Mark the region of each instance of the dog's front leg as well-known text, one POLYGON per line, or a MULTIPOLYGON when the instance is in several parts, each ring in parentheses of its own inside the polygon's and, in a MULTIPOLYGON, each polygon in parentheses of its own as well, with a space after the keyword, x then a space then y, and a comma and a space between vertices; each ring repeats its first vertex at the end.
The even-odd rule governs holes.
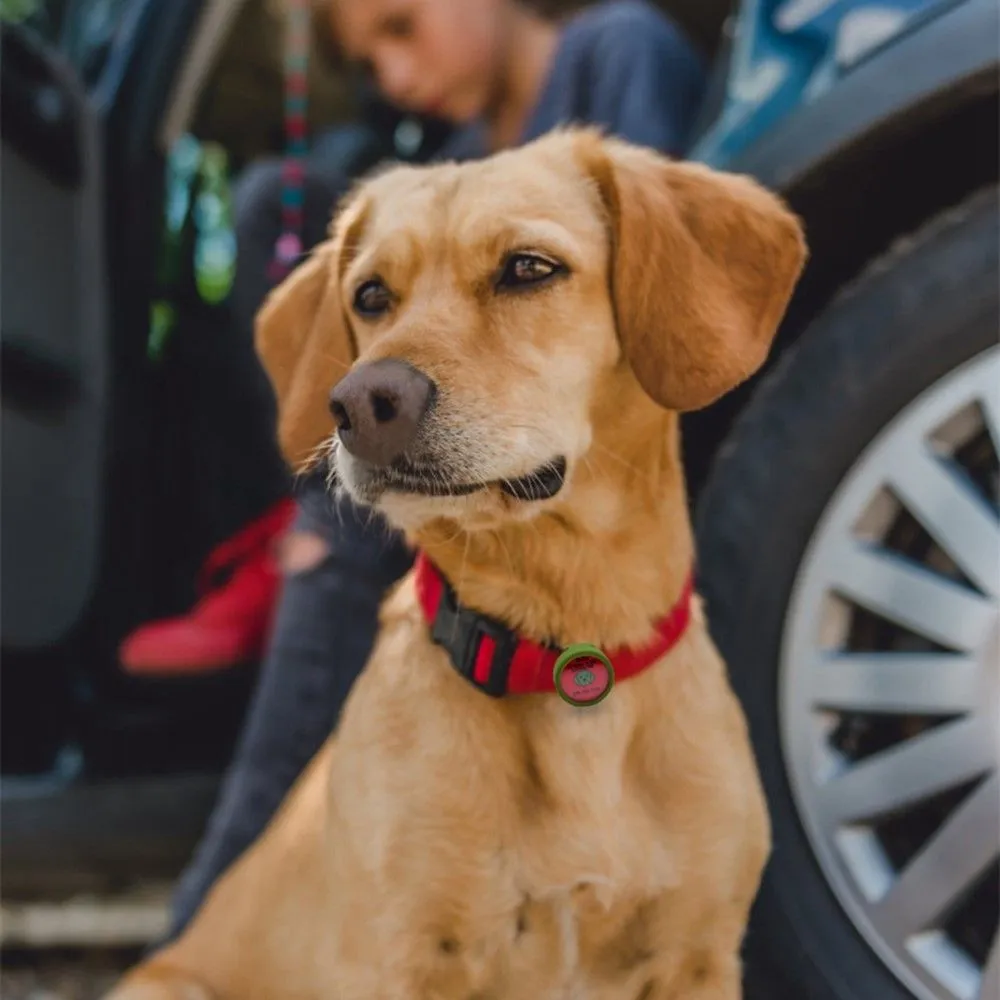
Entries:
POLYGON ((105 1000, 213 1000, 215 994, 189 974, 175 969, 165 963, 153 961, 138 969, 115 987, 105 1000))
POLYGON ((742 1000, 742 971, 738 956, 698 957, 685 964, 680 973, 668 979, 652 977, 646 982, 634 998, 622 998, 622 1000, 742 1000))

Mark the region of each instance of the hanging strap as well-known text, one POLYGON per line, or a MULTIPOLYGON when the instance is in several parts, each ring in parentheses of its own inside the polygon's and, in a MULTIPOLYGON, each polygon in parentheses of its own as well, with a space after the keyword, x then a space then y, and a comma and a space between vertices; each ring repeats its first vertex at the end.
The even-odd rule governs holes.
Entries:
POLYGON ((276 243, 271 268, 271 278, 279 282, 293 269, 303 254, 304 165, 307 146, 308 63, 310 50, 311 0, 284 0, 287 11, 284 63, 284 119, 286 146, 283 168, 282 209, 282 231, 276 243))

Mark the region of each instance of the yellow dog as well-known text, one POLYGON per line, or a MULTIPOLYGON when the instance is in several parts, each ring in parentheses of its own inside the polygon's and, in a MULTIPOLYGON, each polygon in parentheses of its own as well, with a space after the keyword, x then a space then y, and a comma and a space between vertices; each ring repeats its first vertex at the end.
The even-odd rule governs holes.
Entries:
POLYGON ((223 877, 186 935, 129 975, 114 1000, 508 1000, 733 1000, 741 993, 739 948, 769 846, 768 821, 744 722, 689 586, 694 554, 679 455, 678 413, 710 404, 761 366, 805 260, 800 224, 777 199, 750 180, 667 159, 587 131, 568 130, 475 164, 391 169, 361 185, 343 205, 329 240, 272 295, 259 316, 258 347, 279 399, 281 444, 292 465, 328 460, 342 489, 385 512, 421 551, 416 569, 386 601, 376 648, 343 713, 342 721, 259 842, 223 877))

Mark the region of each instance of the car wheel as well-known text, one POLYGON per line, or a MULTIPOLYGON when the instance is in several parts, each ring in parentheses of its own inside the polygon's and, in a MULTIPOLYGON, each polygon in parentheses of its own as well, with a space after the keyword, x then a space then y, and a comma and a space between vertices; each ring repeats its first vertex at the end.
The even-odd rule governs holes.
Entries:
POLYGON ((700 580, 712 629, 747 714, 772 816, 774 846, 747 940, 749 959, 781 975, 795 1000, 996 1000, 1000 995, 1000 947, 997 943, 1000 822, 997 745, 1000 702, 1000 513, 997 508, 1000 395, 997 192, 983 191, 899 244, 832 303, 782 358, 753 397, 721 451, 699 503, 700 580))

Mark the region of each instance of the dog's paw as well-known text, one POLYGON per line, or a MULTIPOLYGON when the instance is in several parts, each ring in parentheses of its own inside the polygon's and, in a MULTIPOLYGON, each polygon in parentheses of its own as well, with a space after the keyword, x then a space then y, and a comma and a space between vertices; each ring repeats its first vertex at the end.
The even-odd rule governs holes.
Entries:
POLYGON ((185 974, 167 968, 152 966, 143 966, 125 978, 103 1000, 216 1000, 214 994, 208 989, 185 974))

